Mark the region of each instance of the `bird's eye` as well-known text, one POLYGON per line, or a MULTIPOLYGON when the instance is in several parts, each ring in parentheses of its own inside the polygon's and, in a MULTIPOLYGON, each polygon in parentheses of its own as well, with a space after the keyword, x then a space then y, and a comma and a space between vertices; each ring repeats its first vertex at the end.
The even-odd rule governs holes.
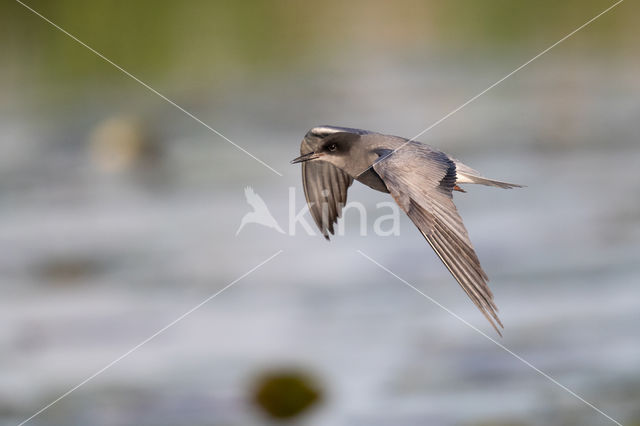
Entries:
POLYGON ((332 152, 335 151, 336 151, 337 147, 338 146, 334 143, 330 145, 329 145, 327 149, 332 152))

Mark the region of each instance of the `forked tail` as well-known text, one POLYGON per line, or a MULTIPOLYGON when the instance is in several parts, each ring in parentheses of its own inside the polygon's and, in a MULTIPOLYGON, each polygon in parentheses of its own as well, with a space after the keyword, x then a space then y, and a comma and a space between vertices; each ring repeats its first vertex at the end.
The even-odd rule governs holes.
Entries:
POLYGON ((486 178, 480 175, 480 173, 460 162, 456 160, 454 160, 456 167, 456 184, 479 184, 507 189, 524 187, 524 185, 515 184, 486 178))
POLYGON ((471 175, 460 173, 458 173, 458 178, 457 183, 467 183, 478 184, 497 187, 507 189, 524 187, 524 185, 515 184, 496 180, 488 179, 483 177, 471 175))

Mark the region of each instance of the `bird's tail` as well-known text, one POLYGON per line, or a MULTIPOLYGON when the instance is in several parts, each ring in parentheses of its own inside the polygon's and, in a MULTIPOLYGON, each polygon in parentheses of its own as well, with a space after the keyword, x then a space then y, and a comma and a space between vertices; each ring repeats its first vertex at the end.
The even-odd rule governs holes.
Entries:
POLYGON ((489 179, 479 176, 470 175, 464 174, 459 173, 457 183, 465 183, 478 184, 497 187, 507 189, 525 187, 522 185, 495 180, 489 179))
POLYGON ((507 189, 524 187, 524 185, 515 184, 486 178, 480 175, 480 173, 460 162, 456 160, 454 160, 456 167, 456 184, 479 184, 507 189))

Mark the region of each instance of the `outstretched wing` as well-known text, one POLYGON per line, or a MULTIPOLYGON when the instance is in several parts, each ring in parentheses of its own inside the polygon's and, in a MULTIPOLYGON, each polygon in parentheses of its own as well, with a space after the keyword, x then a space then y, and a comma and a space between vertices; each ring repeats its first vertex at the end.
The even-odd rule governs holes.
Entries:
MULTIPOLYGON (((321 161, 302 162, 302 177, 305 196, 312 216, 316 224, 326 239, 329 240, 329 233, 334 234, 334 225, 340 216, 347 199, 347 191, 353 180, 350 176, 338 168, 327 162, 321 161)), ((299 152, 303 155, 309 153, 314 149, 304 139, 299 152)))
POLYGON ((411 142, 384 159, 374 164, 373 168, 381 177, 397 203, 408 215, 466 293, 481 311, 497 332, 501 334, 496 324, 502 326, 497 314, 497 308, 493 300, 493 295, 487 284, 488 278, 481 266, 460 216, 453 202, 452 193, 456 180, 456 164, 445 154, 434 150, 423 144, 411 142))

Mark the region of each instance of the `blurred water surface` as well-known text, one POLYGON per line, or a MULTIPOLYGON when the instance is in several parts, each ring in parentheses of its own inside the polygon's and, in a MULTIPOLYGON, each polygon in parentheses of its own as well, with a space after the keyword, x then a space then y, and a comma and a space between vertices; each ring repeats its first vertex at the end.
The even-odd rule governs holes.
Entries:
MULTIPOLYGON (((242 189, 253 186, 286 230, 289 212, 289 187, 296 187, 296 208, 304 206, 298 167, 289 165, 307 128, 324 123, 364 128, 411 137, 569 31, 563 31, 533 49, 476 53, 458 47, 451 53, 413 48, 399 52, 350 48, 329 54, 325 61, 266 68, 254 78, 243 64, 238 75, 213 83, 184 81, 163 87, 180 104, 285 175, 281 178, 107 65, 96 63, 109 82, 79 82, 80 91, 67 82, 41 95, 27 87, 27 76, 17 77, 1 102, 0 135, 0 322, 0 423, 15 425, 277 251, 283 253, 126 358, 31 421, 32 425, 162 425, 185 424, 246 425, 266 422, 249 402, 252 379, 271 366, 300 367, 319 377, 326 397, 305 423, 328 425, 549 425, 606 425, 608 420, 358 254, 360 249, 491 336, 497 338, 406 217, 396 238, 359 235, 356 214, 346 215, 347 234, 328 243, 299 229, 295 238, 250 224, 236 237, 241 217, 249 210, 242 189)), ((507 191, 474 187, 454 196, 491 283, 506 329, 500 342, 625 425, 640 421, 640 332, 640 174, 638 58, 625 50, 588 52, 578 41, 556 49, 420 138, 490 176, 527 185, 525 189, 507 191)), ((348 197, 363 202, 373 217, 377 203, 390 198, 355 183, 348 197)), ((627 30, 616 29, 609 37, 626 40, 627 30)), ((587 12, 569 20, 578 25, 590 17, 587 12)), ((96 60, 76 46, 82 57, 79 62, 96 60)), ((14 51, 16 64, 29 63, 14 51)), ((47 28, 43 37, 59 37, 47 28)))

